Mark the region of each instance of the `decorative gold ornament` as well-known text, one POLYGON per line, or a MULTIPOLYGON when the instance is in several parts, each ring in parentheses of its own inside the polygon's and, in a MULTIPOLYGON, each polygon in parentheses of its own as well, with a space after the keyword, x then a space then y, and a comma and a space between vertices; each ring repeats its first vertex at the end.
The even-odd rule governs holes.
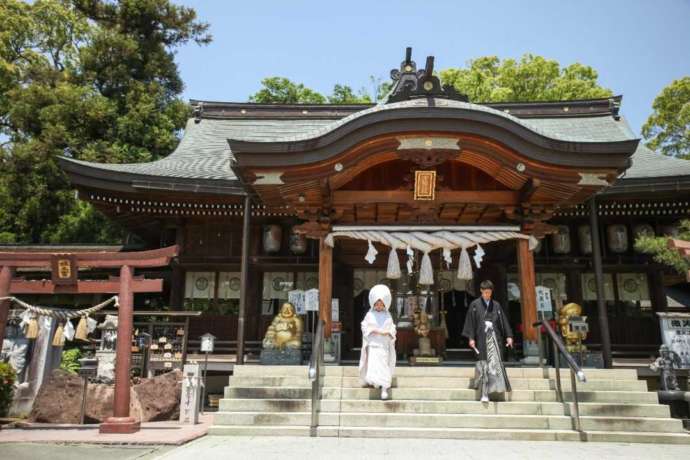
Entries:
POLYGON ((566 349, 571 353, 577 353, 586 351, 588 349, 581 343, 587 338, 587 332, 577 329, 575 329, 571 326, 575 323, 581 324, 586 323, 586 317, 582 317, 582 307, 575 303, 568 303, 560 308, 559 313, 559 325, 561 330, 561 334, 565 340, 566 344, 566 349))
POLYGON ((302 344, 303 320, 296 313, 295 307, 291 303, 287 302, 282 305, 279 313, 273 320, 269 327, 263 340, 263 349, 283 349, 287 348, 300 349, 302 344))

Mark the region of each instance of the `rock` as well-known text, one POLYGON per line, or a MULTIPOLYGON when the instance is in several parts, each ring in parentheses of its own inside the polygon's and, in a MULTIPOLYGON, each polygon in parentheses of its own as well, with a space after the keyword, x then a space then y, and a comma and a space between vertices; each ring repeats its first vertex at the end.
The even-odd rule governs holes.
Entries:
MULTIPOLYGON (((79 423, 82 397, 83 381, 78 375, 56 369, 42 386, 36 398, 29 418, 30 422, 49 423, 79 423)), ((142 379, 130 389, 130 415, 141 422, 167 420, 176 420, 179 416, 179 403, 181 395, 181 386, 182 374, 179 369, 150 379, 142 379)), ((85 423, 99 423, 113 415, 114 385, 95 383, 89 383, 85 416, 85 423)))
POLYGON ((83 384, 82 380, 78 375, 69 373, 60 369, 56 369, 41 387, 35 399, 29 418, 31 422, 54 423, 79 423, 79 419, 83 384))
POLYGON ((182 379, 183 373, 179 370, 172 371, 149 379, 141 379, 139 383, 134 386, 133 390, 136 394, 140 404, 141 416, 141 421, 151 421, 174 420, 179 419, 179 407, 181 395, 182 379))
POLYGON ((301 356, 301 351, 297 349, 286 348, 284 349, 262 349, 260 356, 260 363, 263 365, 297 365, 301 364, 302 357, 301 356))

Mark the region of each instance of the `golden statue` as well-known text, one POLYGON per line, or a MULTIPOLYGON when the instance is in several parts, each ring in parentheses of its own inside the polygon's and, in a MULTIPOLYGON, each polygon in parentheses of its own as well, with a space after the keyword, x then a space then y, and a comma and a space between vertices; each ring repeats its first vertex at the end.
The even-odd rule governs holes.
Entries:
POLYGON ((561 330, 561 334, 565 340, 566 348, 570 353, 582 352, 586 351, 586 347, 581 343, 587 338, 587 333, 582 331, 573 331, 570 326, 571 319, 575 317, 582 319, 582 307, 575 303, 569 303, 559 308, 559 318, 558 322, 561 330))
POLYGON ((263 349, 283 349, 287 348, 296 349, 300 349, 302 344, 303 320, 296 313, 295 307, 291 303, 287 302, 282 305, 279 313, 273 320, 267 331, 263 341, 263 349))
POLYGON ((428 336, 431 330, 427 313, 418 306, 415 310, 413 315, 415 332, 418 336, 418 348, 414 349, 412 354, 415 356, 436 356, 436 350, 431 345, 431 340, 428 336))

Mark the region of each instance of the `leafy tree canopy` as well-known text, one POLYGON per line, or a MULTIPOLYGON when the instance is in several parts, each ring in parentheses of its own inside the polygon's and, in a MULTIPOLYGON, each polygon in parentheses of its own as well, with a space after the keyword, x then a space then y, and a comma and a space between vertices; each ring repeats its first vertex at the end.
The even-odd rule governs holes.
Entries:
POLYGON ((654 150, 660 151, 667 155, 686 159, 690 158, 690 76, 685 77, 674 81, 663 89, 653 102, 653 112, 642 128, 642 134, 647 140, 647 145, 654 150))
MULTIPOLYGON (((677 250, 668 248, 668 242, 670 237, 666 236, 657 237, 657 236, 644 235, 637 238, 635 245, 636 249, 645 253, 653 255, 654 260, 659 263, 670 266, 682 275, 686 275, 690 269, 690 261, 680 255, 677 250)), ((678 235, 673 238, 684 240, 690 240, 690 220, 684 220, 680 222, 678 235)))
POLYGON ((197 21, 195 11, 166 0, 38 0, 30 3, 17 0, 0 0, 0 154, 0 241, 24 243, 69 242, 108 242, 117 240, 121 232, 88 204, 79 203, 55 160, 57 154, 84 160, 117 163, 148 161, 167 155, 177 145, 179 129, 183 128, 190 108, 178 97, 184 88, 174 59, 174 49, 190 41, 205 45, 211 40, 207 24, 197 21))
POLYGON ((598 74, 593 68, 577 63, 562 68, 557 61, 526 53, 519 61, 512 59, 501 60, 495 56, 486 56, 471 60, 462 68, 451 68, 440 71, 439 76, 444 84, 451 84, 460 92, 467 95, 471 102, 541 101, 583 99, 607 97, 612 95, 612 91, 599 85, 598 74))

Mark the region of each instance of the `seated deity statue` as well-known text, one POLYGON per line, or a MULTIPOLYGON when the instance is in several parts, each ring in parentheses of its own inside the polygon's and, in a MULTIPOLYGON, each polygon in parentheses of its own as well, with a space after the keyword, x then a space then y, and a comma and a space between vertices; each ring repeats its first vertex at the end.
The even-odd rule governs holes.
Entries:
POLYGON ((282 305, 279 313, 273 320, 267 331, 263 341, 263 349, 283 349, 287 348, 294 349, 299 349, 302 343, 303 321, 296 313, 295 308, 291 303, 287 302, 282 305))

